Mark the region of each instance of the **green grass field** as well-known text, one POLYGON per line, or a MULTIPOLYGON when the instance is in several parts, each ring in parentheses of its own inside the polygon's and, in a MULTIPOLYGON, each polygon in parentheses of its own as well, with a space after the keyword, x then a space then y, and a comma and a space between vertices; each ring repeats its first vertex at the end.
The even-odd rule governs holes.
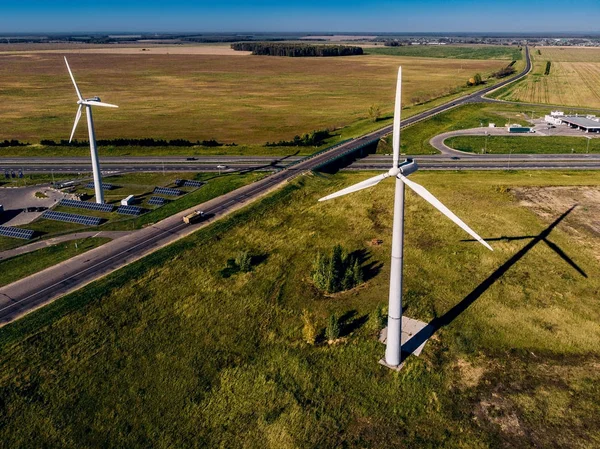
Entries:
MULTIPOLYGON (((489 123, 494 123, 499 126, 504 126, 505 122, 527 124, 525 115, 531 114, 531 107, 506 104, 468 104, 437 115, 427 120, 415 124, 403 130, 401 138, 401 153, 414 155, 423 154, 435 154, 439 152, 429 144, 430 139, 439 134, 446 132, 483 126, 488 126, 489 123)), ((392 135, 385 138, 378 146, 377 152, 385 154, 392 152, 392 135)), ((534 112, 537 117, 544 109, 534 107, 534 112)))
POLYGON ((587 153, 589 147, 589 153, 596 153, 600 152, 600 139, 590 139, 588 148, 588 140, 584 137, 552 136, 531 137, 489 136, 486 143, 486 137, 482 136, 459 136, 447 139, 445 143, 452 148, 463 151, 480 153, 482 148, 487 147, 487 153, 497 153, 506 154, 510 153, 521 154, 556 154, 587 153))
POLYGON ((599 366, 600 313, 597 308, 600 271, 591 243, 597 238, 577 221, 587 213, 584 203, 550 232, 550 224, 571 205, 538 215, 517 201, 519 188, 539 189, 541 195, 563 186, 599 186, 597 173, 501 172, 478 173, 424 172, 413 176, 486 238, 514 237, 493 242, 494 253, 464 239, 466 235, 412 193, 407 196, 404 304, 407 316, 442 324, 420 358, 411 357, 399 374, 377 365, 385 349, 363 322, 379 305, 385 305, 388 291, 393 182, 383 182, 377 193, 365 191, 327 203, 317 203, 319 197, 367 177, 369 173, 303 177, 273 195, 0 330, 0 436, 7 447, 378 447, 594 447, 600 445, 599 366), (318 293, 308 278, 313 257, 337 244, 366 253, 369 276, 362 287, 330 298, 318 293), (302 309, 309 309, 321 330, 331 312, 343 313, 342 342, 309 346, 302 341, 302 309), (249 272, 223 277, 228 258, 245 249, 262 261, 249 272), (549 239, 586 274, 585 278, 542 241, 532 246, 532 236, 548 231, 549 239), (384 241, 379 247, 367 244, 378 237, 384 241))
POLYGON ((35 273, 49 267, 108 242, 111 239, 105 238, 85 238, 62 243, 8 259, 0 262, 0 287, 35 273))
POLYGON ((445 45, 441 46, 421 45, 409 45, 411 46, 372 48, 366 48, 364 53, 378 55, 405 56, 409 57, 432 58, 467 59, 490 60, 488 59, 514 61, 523 59, 523 52, 516 47, 492 46, 465 46, 445 45))

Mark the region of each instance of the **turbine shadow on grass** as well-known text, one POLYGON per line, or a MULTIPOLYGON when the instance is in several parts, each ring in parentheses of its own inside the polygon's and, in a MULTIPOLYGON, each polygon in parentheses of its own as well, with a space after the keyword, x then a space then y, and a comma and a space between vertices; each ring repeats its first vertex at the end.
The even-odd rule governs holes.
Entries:
POLYGON ((546 240, 553 229, 564 219, 570 214, 577 205, 574 205, 558 218, 537 236, 499 237, 485 240, 490 241, 533 239, 527 245, 520 250, 502 265, 480 284, 460 302, 442 316, 434 319, 402 346, 402 359, 413 353, 416 349, 433 335, 440 328, 448 325, 461 314, 483 294, 514 265, 519 261, 536 245, 542 241, 545 243, 573 268, 584 277, 587 278, 587 274, 555 244, 546 240))

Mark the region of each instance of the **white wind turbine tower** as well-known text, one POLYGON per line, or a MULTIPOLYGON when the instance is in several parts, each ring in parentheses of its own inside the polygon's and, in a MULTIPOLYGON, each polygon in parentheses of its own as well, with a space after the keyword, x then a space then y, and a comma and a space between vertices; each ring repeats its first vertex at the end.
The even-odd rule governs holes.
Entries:
POLYGON ((393 129, 393 166, 389 171, 361 182, 320 199, 319 201, 324 201, 344 195, 373 186, 389 177, 396 178, 393 224, 391 270, 389 296, 387 339, 384 363, 389 367, 398 367, 401 363, 402 288, 404 221, 404 207, 405 185, 432 205, 487 248, 492 250, 491 246, 487 243, 421 185, 410 180, 406 177, 418 169, 416 162, 412 160, 407 160, 399 164, 400 139, 401 91, 402 73, 400 67, 398 73, 393 129))
POLYGON ((65 56, 65 62, 76 91, 78 98, 77 104, 79 105, 76 115, 74 124, 69 142, 72 141, 75 131, 82 114, 83 105, 86 107, 86 113, 88 128, 93 174, 96 202, 99 203, 104 203, 104 198, 102 186, 102 180, 98 156, 92 112, 92 106, 96 106, 116 108, 119 106, 101 102, 99 97, 95 97, 87 99, 83 98, 65 56))

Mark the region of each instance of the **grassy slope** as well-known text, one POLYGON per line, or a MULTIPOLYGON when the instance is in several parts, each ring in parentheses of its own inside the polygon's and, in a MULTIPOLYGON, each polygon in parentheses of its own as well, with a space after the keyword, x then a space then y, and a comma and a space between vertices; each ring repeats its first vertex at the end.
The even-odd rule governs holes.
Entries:
POLYGON ((108 242, 111 239, 105 238, 85 238, 62 243, 8 259, 0 262, 0 287, 25 277, 49 267, 108 242))
MULTIPOLYGON (((510 153, 533 154, 586 153, 588 144, 588 139, 580 137, 555 136, 529 137, 491 136, 487 138, 487 151, 490 153, 510 153)), ((485 136, 459 136, 447 139, 446 144, 452 148, 469 152, 475 152, 479 153, 485 145, 485 136)), ((597 138, 589 141, 589 153, 600 153, 600 142, 597 138)))
MULTIPOLYGON (((586 247, 573 241, 559 227, 551 233, 552 241, 567 251, 588 274, 584 280, 553 252, 540 242, 430 342, 421 358, 412 357, 400 373, 394 373, 376 364, 384 348, 360 323, 377 305, 386 303, 393 183, 382 183, 378 196, 366 191, 325 204, 315 202, 320 196, 363 178, 369 174, 344 174, 333 177, 304 178, 265 200, 0 330, 0 435, 6 446, 205 447, 482 447, 515 446, 591 447, 600 443, 597 365, 599 361, 597 291, 600 287, 598 264, 586 247), (349 249, 367 249, 373 277, 361 289, 325 299, 307 281, 313 255, 341 242, 349 249), (301 342, 301 309, 310 309, 322 329, 330 312, 348 313, 351 332, 341 345, 310 347, 301 342), (251 272, 223 278, 219 272, 240 248, 267 258, 251 272), (383 246, 364 246, 372 238, 383 238, 383 246)), ((465 235, 410 193, 407 202, 405 312, 426 321, 442 316, 530 241, 496 242, 493 254, 462 240, 465 235)), ((507 185, 599 185, 596 173, 524 173, 420 173, 414 176, 485 237, 535 235, 549 225, 514 201, 507 185)))

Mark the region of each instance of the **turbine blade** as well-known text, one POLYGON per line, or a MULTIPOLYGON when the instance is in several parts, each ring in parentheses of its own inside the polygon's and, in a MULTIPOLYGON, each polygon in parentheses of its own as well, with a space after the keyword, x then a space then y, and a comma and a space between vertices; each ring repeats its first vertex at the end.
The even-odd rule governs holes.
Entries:
POLYGON ((426 189, 422 186, 410 180, 399 173, 398 177, 410 188, 416 193, 432 205, 465 231, 483 245, 490 250, 493 251, 492 247, 486 242, 467 225, 451 211, 445 206, 426 189))
POLYGON ((348 194, 376 185, 384 179, 390 176, 388 173, 385 173, 368 179, 334 193, 324 197, 318 200, 320 202, 328 200, 348 194))
POLYGON ((64 57, 67 68, 73 83, 78 97, 80 101, 83 101, 83 98, 76 82, 69 65, 66 57, 64 57))
POLYGON ((394 114, 393 129, 393 168, 398 167, 400 150, 400 134, 401 112, 402 69, 401 65, 398 70, 397 86, 396 91, 394 114))
POLYGON ((105 107, 118 108, 118 106, 116 105, 106 103, 98 101, 92 100, 85 100, 80 103, 82 104, 92 106, 98 106, 105 107))
POLYGON ((81 117, 82 113, 82 105, 79 105, 76 115, 75 121, 69 141, 70 144, 72 140, 79 121, 81 117))

